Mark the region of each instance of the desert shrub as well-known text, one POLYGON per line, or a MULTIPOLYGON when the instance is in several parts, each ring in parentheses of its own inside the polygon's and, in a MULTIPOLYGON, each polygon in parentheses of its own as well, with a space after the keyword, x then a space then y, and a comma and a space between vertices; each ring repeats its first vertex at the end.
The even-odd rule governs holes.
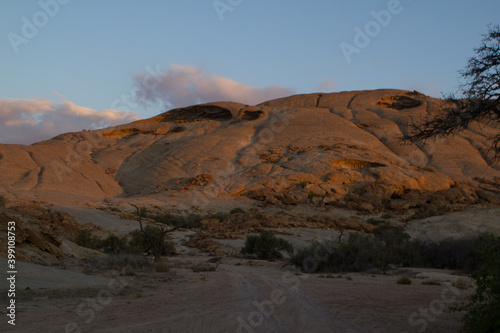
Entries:
POLYGON ((163 250, 164 255, 173 255, 177 252, 176 251, 175 243, 171 241, 167 240, 166 239, 165 244, 163 250))
POLYGON ((106 239, 102 240, 92 235, 90 231, 86 230, 82 230, 79 235, 72 240, 74 242, 80 246, 97 250, 102 250, 106 253, 111 254, 126 253, 130 252, 128 248, 127 241, 126 237, 120 237, 113 235, 108 236, 106 239))
POLYGON ((475 280, 476 288, 476 293, 466 298, 468 302, 463 302, 450 308, 451 311, 465 311, 462 321, 466 332, 479 332, 483 333, 490 332, 500 332, 500 322, 500 237, 489 234, 483 234, 477 239, 479 244, 475 251, 481 262, 479 268, 472 272, 471 277, 475 280))
POLYGON ((126 276, 135 276, 136 274, 134 269, 130 266, 127 266, 122 269, 121 275, 126 276))
POLYGON ((125 236, 121 237, 119 237, 115 235, 111 235, 102 241, 102 248, 105 253, 109 254, 130 253, 129 249, 127 239, 125 236))
POLYGON ((432 268, 447 269, 461 270, 469 273, 478 268, 480 264, 480 259, 476 253, 476 249, 481 245, 478 243, 479 237, 467 237, 469 238, 455 239, 447 239, 437 242, 426 242, 419 245, 420 249, 419 250, 422 256, 423 264, 432 268))
POLYGON ((182 217, 182 222, 173 225, 176 226, 186 228, 188 229, 193 228, 197 228, 201 227, 201 222, 204 218, 197 214, 188 214, 182 217))
POLYGON ((285 240, 281 238, 276 237, 272 231, 264 231, 257 235, 251 235, 247 237, 245 244, 241 251, 242 254, 254 254, 260 259, 276 259, 284 257, 280 251, 285 251, 292 255, 293 251, 293 247, 292 244, 285 240))
POLYGON ((206 217, 206 218, 213 219, 219 219, 217 220, 222 221, 226 219, 229 215, 229 214, 222 212, 216 212, 218 213, 211 214, 207 216, 206 217))
MULTIPOLYGON (((149 236, 153 242, 149 242, 143 232, 139 230, 132 231, 132 237, 128 245, 129 251, 135 253, 144 253, 153 254, 154 249, 152 247, 152 243, 158 244, 162 235, 162 231, 160 227, 147 225, 144 230, 149 236)), ((175 244, 168 240, 164 240, 163 248, 161 255, 170 255, 175 253, 175 244)))
MULTIPOLYGON (((105 253, 113 255, 124 254, 133 254, 137 255, 145 253, 149 254, 153 254, 153 251, 151 243, 147 241, 146 236, 139 230, 132 231, 130 242, 125 235, 121 237, 112 234, 103 240, 93 236, 89 230, 84 230, 72 241, 81 246, 97 250, 101 250, 105 253)), ((158 242, 163 233, 160 228, 156 226, 151 226, 147 225, 145 230, 154 242, 158 242)), ((175 245, 172 241, 165 240, 161 255, 170 255, 175 253, 175 245)))
POLYGON ((84 261, 83 266, 91 271, 98 270, 98 271, 107 270, 114 270, 123 271, 127 266, 129 271, 130 269, 137 270, 147 270, 151 269, 151 265, 147 258, 143 256, 131 254, 122 254, 124 253, 115 255, 111 254, 103 257, 94 257, 84 261))
POLYGON ((341 243, 337 249, 330 254, 330 266, 337 266, 341 272, 348 271, 355 271, 357 272, 365 270, 372 267, 381 267, 383 260, 383 254, 378 247, 377 243, 372 235, 359 233, 353 233, 355 234, 350 234, 346 243, 341 243))
POLYGON ((230 214, 245 213, 245 212, 246 211, 241 208, 238 207, 233 209, 230 212, 230 214))
POLYGON ((155 271, 161 273, 165 273, 170 271, 170 268, 168 264, 164 262, 160 261, 161 262, 156 262, 154 265, 155 271))
POLYGON ((355 233, 350 234, 346 242, 340 243, 328 241, 322 243, 314 242, 308 247, 299 250, 292 258, 292 263, 308 272, 334 272, 365 271, 372 268, 377 268, 385 270, 389 264, 400 265, 410 265, 417 262, 418 254, 409 239, 408 235, 398 228, 387 226, 377 228, 373 234, 355 233))
POLYGON ((401 276, 396 282, 397 284, 410 285, 412 282, 412 280, 407 276, 401 276))
POLYGON ((181 217, 167 213, 164 214, 155 214, 147 215, 147 217, 154 220, 159 223, 164 224, 172 224, 172 221, 177 221, 178 217, 179 218, 181 217))
POLYGON ((146 217, 147 215, 147 208, 145 207, 136 207, 136 212, 133 213, 139 217, 146 217))
POLYGON ((197 263, 191 266, 192 271, 195 272, 211 272, 215 271, 217 267, 216 265, 204 262, 202 263, 197 263))
POLYGON ((201 227, 201 223, 202 217, 196 214, 179 215, 175 215, 167 213, 163 214, 157 215, 149 215, 148 217, 154 220, 159 223, 169 225, 176 227, 188 229, 201 227))
POLYGON ((333 262, 337 253, 332 252, 338 252, 338 245, 330 241, 321 242, 313 241, 311 245, 300 249, 290 258, 290 262, 297 267, 299 267, 305 272, 312 273, 322 271, 329 271, 340 272, 340 270, 336 268, 333 262))
POLYGON ((78 245, 84 247, 92 249, 98 250, 102 248, 102 240, 92 235, 92 233, 88 230, 82 230, 72 241, 78 245))
POLYGON ((461 278, 460 278, 456 280, 452 283, 452 286, 458 289, 462 290, 466 290, 470 288, 471 286, 471 284, 467 281, 461 278))
POLYGON ((403 229, 387 225, 387 226, 378 227, 373 231, 375 238, 377 248, 382 252, 382 269, 386 269, 389 264, 408 266, 413 266, 418 263, 421 259, 417 249, 414 244, 410 241, 410 237, 403 229))
POLYGON ((143 233, 139 230, 135 230, 131 232, 131 238, 129 242, 129 248, 132 253, 141 254, 148 251, 149 249, 149 245, 143 233))
POLYGON ((429 280, 427 280, 422 282, 421 284, 424 285, 440 285, 442 284, 438 281, 433 279, 429 280))
POLYGON ((375 226, 376 226, 382 223, 386 222, 386 221, 374 218, 369 218, 366 222, 375 226))
POLYGON ((459 270, 468 273, 478 269, 486 261, 478 253, 484 242, 484 236, 471 237, 460 239, 449 239, 438 242, 426 242, 418 240, 412 240, 402 229, 391 226, 382 226, 375 229, 372 234, 354 233, 350 234, 346 242, 340 243, 329 241, 320 243, 316 242, 305 248, 299 249, 291 259, 292 263, 307 272, 335 272, 364 271, 370 269, 386 270, 389 264, 412 267, 428 267, 459 270))

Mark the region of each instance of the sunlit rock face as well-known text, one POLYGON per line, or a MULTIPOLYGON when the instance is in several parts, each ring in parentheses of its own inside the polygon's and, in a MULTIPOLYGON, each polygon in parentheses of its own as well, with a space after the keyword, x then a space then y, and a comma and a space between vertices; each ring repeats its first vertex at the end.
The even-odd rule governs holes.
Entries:
POLYGON ((254 106, 228 102, 204 104, 171 110, 152 118, 106 129, 63 134, 53 139, 29 146, 0 145, 0 193, 8 198, 44 201, 76 205, 87 204, 93 205, 106 200, 128 202, 140 200, 146 202, 187 208, 209 206, 215 202, 258 204, 264 206, 310 205, 343 207, 367 212, 391 210, 400 211, 412 209, 423 214, 430 209, 435 213, 458 209, 481 200, 497 204, 499 189, 500 165, 492 162, 488 150, 491 138, 500 131, 491 124, 473 123, 469 129, 447 138, 439 138, 424 145, 403 144, 399 138, 410 129, 409 125, 437 115, 442 101, 414 92, 395 90, 376 90, 300 95, 270 101, 254 106))

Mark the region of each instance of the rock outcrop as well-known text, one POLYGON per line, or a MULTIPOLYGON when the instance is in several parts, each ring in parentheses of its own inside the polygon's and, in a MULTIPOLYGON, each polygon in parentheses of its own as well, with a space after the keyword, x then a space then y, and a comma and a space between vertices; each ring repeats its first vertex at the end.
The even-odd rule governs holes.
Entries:
POLYGON ((404 144, 398 139, 409 129, 409 123, 437 115, 442 101, 414 92, 395 90, 377 90, 321 94, 298 95, 270 101, 254 106, 226 102, 205 104, 172 110, 156 117, 102 130, 63 134, 53 139, 28 146, 14 145, 0 145, 0 194, 13 201, 25 199, 76 205, 96 205, 105 200, 125 203, 138 201, 183 208, 208 207, 220 200, 240 204, 283 207, 302 204, 341 207, 367 212, 389 210, 397 213, 412 210, 420 216, 461 209, 477 202, 498 204, 500 191, 500 164, 491 162, 489 138, 497 134, 499 129, 490 124, 474 123, 466 130, 454 136, 430 141, 426 145, 404 144))

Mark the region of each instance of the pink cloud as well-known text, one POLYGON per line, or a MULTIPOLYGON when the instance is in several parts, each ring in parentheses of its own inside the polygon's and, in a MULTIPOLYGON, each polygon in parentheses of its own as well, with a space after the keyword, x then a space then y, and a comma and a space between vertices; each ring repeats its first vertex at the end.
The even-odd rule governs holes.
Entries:
POLYGON ((142 103, 163 104, 169 108, 187 106, 202 103, 222 101, 229 101, 252 105, 276 98, 292 95, 294 91, 288 88, 276 86, 270 86, 263 88, 255 87, 238 82, 228 78, 209 73, 195 66, 179 65, 173 65, 166 71, 162 71, 156 74, 148 73, 140 73, 135 77, 136 93, 136 99, 142 103))
POLYGON ((326 92, 333 91, 331 90, 337 86, 337 85, 336 81, 332 79, 328 79, 323 81, 318 85, 317 90, 319 92, 326 92))
POLYGON ((84 129, 97 129, 133 121, 138 119, 138 114, 128 111, 105 110, 99 111, 76 105, 70 101, 66 101, 61 103, 57 103, 44 99, 0 99, 0 143, 30 144, 36 142, 48 139, 63 133, 69 132, 80 131, 84 129))

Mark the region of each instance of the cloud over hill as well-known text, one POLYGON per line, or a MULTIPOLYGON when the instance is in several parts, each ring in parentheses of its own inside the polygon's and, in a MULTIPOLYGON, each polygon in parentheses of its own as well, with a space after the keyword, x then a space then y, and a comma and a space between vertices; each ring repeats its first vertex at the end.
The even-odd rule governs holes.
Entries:
POLYGON ((84 129, 97 129, 133 121, 138 119, 138 115, 134 112, 112 110, 108 109, 99 111, 76 105, 70 101, 65 101, 61 103, 57 103, 44 99, 0 99, 0 143, 30 144, 39 141, 49 139, 59 134, 67 132, 80 131, 84 129))
POLYGON ((195 66, 174 64, 167 71, 156 71, 155 73, 141 72, 135 77, 136 97, 137 101, 146 104, 150 103, 155 104, 162 104, 167 108, 183 107, 201 103, 224 101, 230 101, 253 105, 269 100, 290 95, 294 93, 292 89, 278 86, 270 86, 262 88, 251 86, 243 83, 237 82, 229 78, 220 76, 206 71, 195 66))

